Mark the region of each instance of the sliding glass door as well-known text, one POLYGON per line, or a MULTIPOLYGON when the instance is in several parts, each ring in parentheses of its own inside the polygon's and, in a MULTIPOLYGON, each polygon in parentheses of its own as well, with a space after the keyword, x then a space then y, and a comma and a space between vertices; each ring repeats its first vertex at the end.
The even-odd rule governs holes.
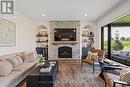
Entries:
POLYGON ((130 65, 129 62, 130 64, 130 33, 129 35, 130 30, 130 26, 117 26, 116 24, 116 26, 112 24, 109 24, 101 28, 101 49, 103 49, 106 53, 106 57, 109 59, 111 59, 124 64, 130 65))
POLYGON ((108 27, 106 26, 104 27, 102 27, 101 30, 101 49, 105 51, 107 54, 108 50, 108 27))
POLYGON ((130 66, 130 14, 117 20, 105 26, 101 27, 101 47, 104 51, 105 49, 106 55, 107 59, 108 58, 116 61, 130 66))

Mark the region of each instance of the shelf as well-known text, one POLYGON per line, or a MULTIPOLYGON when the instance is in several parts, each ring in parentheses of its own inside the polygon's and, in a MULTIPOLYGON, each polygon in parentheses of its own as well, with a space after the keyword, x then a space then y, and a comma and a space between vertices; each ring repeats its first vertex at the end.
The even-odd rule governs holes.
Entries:
POLYGON ((83 37, 94 37, 94 35, 84 35, 82 34, 83 37))
POLYGON ((36 37, 48 37, 47 33, 46 35, 36 35, 36 37))
POLYGON ((47 43, 49 41, 35 41, 38 43, 47 43))
POLYGON ((52 41, 52 44, 56 45, 61 44, 69 44, 74 45, 79 43, 76 41, 52 41))
POLYGON ((94 43, 94 41, 83 41, 81 42, 88 43, 94 43))

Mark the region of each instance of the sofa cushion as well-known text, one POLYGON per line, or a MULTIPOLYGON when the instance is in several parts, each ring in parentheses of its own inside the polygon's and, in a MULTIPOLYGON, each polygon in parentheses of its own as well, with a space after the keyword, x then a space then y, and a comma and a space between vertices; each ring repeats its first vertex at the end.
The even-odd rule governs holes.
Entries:
POLYGON ((127 51, 120 51, 120 55, 123 56, 128 56, 129 52, 127 51))
POLYGON ((33 52, 25 52, 24 55, 24 59, 23 57, 24 62, 25 62, 35 61, 35 58, 33 52))
POLYGON ((12 71, 11 73, 4 77, 0 77, 0 87, 15 87, 14 83, 17 82, 17 81, 20 77, 21 72, 19 71, 12 71))
POLYGON ((7 59, 13 66, 14 67, 18 65, 19 63, 19 61, 18 61, 16 56, 13 56, 7 59))
POLYGON ((25 70, 30 68, 36 64, 37 63, 31 62, 25 62, 17 66, 12 70, 17 71, 25 71, 25 70))
POLYGON ((13 67, 11 63, 9 61, 5 60, 0 60, 0 76, 5 76, 9 74, 13 69, 13 67))

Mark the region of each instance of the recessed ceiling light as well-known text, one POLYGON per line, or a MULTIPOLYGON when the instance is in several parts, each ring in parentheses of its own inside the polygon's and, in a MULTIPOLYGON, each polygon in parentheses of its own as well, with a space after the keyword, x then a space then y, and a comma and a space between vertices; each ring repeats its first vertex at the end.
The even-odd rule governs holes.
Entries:
POLYGON ((87 14, 84 14, 84 16, 87 16, 87 14))
POLYGON ((42 16, 47 16, 44 14, 42 14, 42 16))

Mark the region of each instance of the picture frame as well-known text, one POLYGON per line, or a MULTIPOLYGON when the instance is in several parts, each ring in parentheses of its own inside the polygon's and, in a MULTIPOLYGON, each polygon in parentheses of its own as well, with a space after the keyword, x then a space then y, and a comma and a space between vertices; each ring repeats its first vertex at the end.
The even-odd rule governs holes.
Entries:
POLYGON ((16 44, 16 28, 15 23, 12 22, 2 18, 0 18, 0 47, 1 47, 15 46, 16 44))

